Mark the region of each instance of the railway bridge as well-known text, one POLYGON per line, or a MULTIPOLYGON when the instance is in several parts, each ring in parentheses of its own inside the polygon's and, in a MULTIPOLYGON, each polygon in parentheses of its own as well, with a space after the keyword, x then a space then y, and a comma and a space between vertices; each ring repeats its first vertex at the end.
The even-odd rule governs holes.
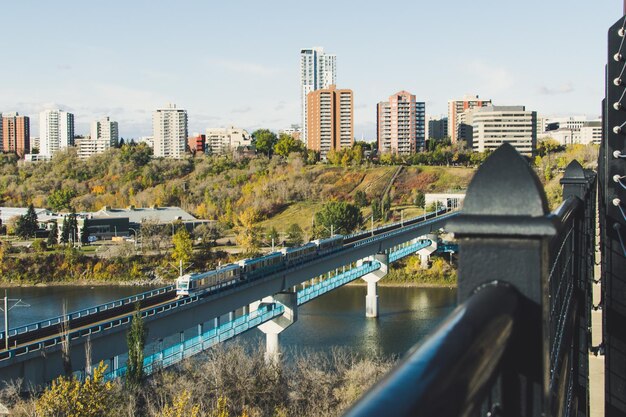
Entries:
POLYGON ((145 351, 144 369, 149 374, 153 369, 171 365, 257 326, 266 335, 268 360, 277 360, 279 353, 279 334, 296 321, 298 306, 360 277, 367 282, 368 290, 365 302, 365 312, 368 317, 376 317, 378 313, 377 282, 385 276, 390 263, 412 254, 418 253, 424 262, 437 248, 437 237, 430 233, 442 228, 456 213, 444 209, 433 213, 345 236, 338 247, 331 251, 268 273, 255 273, 252 278, 219 282, 185 297, 177 297, 174 286, 169 286, 11 330, 0 338, 0 371, 3 380, 20 379, 27 385, 43 385, 70 370, 79 377, 102 360, 108 364, 108 379, 124 375, 127 353, 126 334, 138 305, 147 328, 148 338, 145 351))

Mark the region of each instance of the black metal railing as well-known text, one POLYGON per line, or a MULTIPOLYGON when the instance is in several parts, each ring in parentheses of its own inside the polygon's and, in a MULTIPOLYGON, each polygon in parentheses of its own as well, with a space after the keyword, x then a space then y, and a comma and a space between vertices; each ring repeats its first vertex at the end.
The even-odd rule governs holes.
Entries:
POLYGON ((593 270, 595 191, 595 173, 583 170, 576 160, 568 166, 562 180, 564 202, 549 214, 546 195, 536 175, 525 160, 509 145, 502 145, 480 168, 469 186, 463 211, 446 226, 458 238, 461 249, 459 261, 458 306, 437 329, 411 351, 403 361, 381 382, 377 384, 345 414, 349 417, 400 416, 467 416, 471 415, 536 416, 585 416, 589 414, 588 375, 589 324, 591 307, 590 288, 593 270))

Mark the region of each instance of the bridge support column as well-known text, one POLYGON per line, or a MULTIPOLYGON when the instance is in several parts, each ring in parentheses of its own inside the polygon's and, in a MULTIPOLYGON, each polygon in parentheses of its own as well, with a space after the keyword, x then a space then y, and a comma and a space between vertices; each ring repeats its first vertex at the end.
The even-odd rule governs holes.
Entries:
MULTIPOLYGON (((381 279, 388 273, 388 254, 384 253, 379 253, 366 259, 365 261, 376 261, 381 262, 381 268, 362 277, 363 280, 367 282, 366 309, 366 317, 374 318, 378 317, 378 306, 377 283, 381 279)), ((361 265, 365 262, 361 260, 356 265, 361 265)))
POLYGON ((280 359, 280 352, 279 335, 287 328, 297 321, 297 292, 282 292, 270 297, 264 298, 263 302, 277 302, 283 305, 285 310, 281 316, 277 317, 272 320, 262 324, 257 327, 259 330, 266 334, 266 353, 265 357, 267 362, 277 364, 280 359))
POLYGON ((431 241, 431 245, 421 249, 416 252, 419 256, 422 269, 427 269, 431 254, 437 250, 437 246, 438 236, 430 234, 428 235, 422 236, 416 239, 416 241, 420 240, 427 239, 431 241))

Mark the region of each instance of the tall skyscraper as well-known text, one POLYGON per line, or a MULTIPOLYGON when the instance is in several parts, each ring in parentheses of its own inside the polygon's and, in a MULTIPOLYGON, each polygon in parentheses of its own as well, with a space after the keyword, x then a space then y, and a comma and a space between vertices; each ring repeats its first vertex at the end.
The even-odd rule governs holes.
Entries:
POLYGON ((307 108, 307 97, 310 92, 324 88, 328 88, 332 85, 336 85, 336 55, 325 54, 322 47, 313 47, 315 48, 303 49, 300 52, 301 83, 302 129, 302 136, 303 140, 307 140, 307 119, 308 115, 307 108))
POLYGON ((482 107, 491 104, 491 100, 481 100, 478 95, 475 96, 467 95, 461 99, 448 101, 448 133, 450 136, 452 143, 456 143, 459 140, 467 140, 472 138, 464 137, 463 134, 464 130, 460 132, 461 125, 459 115, 465 111, 477 107, 482 107))
POLYGON ((20 158, 30 151, 30 130, 29 117, 25 116, 21 116, 16 112, 14 113, 8 113, 0 116, 2 122, 2 126, 0 134, 2 138, 2 150, 6 153, 16 153, 20 158))
POLYGON ((50 157, 59 150, 64 149, 70 146, 74 146, 74 114, 60 110, 46 110, 40 113, 40 154, 50 157))
POLYGON ((322 159, 325 159, 327 154, 331 149, 338 150, 351 147, 354 141, 353 134, 353 91, 348 89, 336 89, 335 85, 331 85, 327 88, 310 92, 307 97, 308 101, 307 106, 309 126, 307 137, 307 148, 319 152, 322 159))
POLYGON ((389 152, 399 155, 408 155, 424 149, 425 141, 425 102, 416 102, 416 96, 406 91, 401 91, 389 97, 389 101, 377 103, 377 126, 378 146, 379 152, 389 152))
POLYGON ((176 105, 171 104, 166 108, 158 109, 153 112, 153 131, 154 153, 154 157, 177 158, 182 158, 185 154, 187 144, 188 130, 188 120, 186 110, 176 108, 176 105))

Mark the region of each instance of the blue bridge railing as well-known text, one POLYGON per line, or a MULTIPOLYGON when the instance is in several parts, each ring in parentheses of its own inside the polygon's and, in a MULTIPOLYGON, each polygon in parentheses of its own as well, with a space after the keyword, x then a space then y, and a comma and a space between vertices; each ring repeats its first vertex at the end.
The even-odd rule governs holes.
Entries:
POLYGON ((549 212, 545 193, 536 174, 512 146, 505 144, 489 157, 472 179, 461 214, 448 222, 448 230, 454 232, 459 244, 458 306, 437 329, 413 349, 391 373, 367 393, 346 413, 346 417, 407 416, 589 416, 589 378, 588 365, 591 300, 589 293, 593 277, 595 216, 595 173, 584 170, 576 160, 568 166, 562 180, 564 201, 555 211, 549 212))
MULTIPOLYGON (((184 359, 195 355, 217 344, 231 339, 244 332, 283 314, 285 308, 280 303, 261 305, 258 309, 237 318, 189 339, 152 354, 144 358, 144 372, 149 375, 156 370, 165 368, 178 363, 184 359)), ((111 380, 125 375, 127 371, 126 366, 122 366, 105 374, 105 380, 111 380)))

